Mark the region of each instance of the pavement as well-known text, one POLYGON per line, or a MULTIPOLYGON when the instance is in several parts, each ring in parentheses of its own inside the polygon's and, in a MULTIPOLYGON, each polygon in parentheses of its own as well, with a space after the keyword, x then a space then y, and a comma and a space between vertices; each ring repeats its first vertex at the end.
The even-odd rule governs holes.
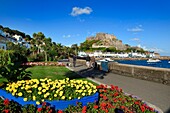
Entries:
POLYGON ((128 77, 112 73, 107 73, 103 71, 96 69, 88 69, 85 65, 77 64, 76 63, 76 67, 67 67, 71 70, 74 71, 83 77, 85 77, 99 84, 105 84, 110 85, 112 84, 118 86, 123 89, 123 91, 129 94, 132 94, 143 100, 155 108, 159 111, 165 113, 170 113, 170 86, 159 83, 152 82, 150 81, 142 80, 130 77, 128 77))

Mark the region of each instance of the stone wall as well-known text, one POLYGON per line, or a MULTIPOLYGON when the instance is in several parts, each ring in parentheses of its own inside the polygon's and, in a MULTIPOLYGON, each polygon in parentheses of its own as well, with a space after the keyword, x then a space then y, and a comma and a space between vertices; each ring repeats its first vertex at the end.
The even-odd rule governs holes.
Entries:
POLYGON ((159 68, 149 67, 143 66, 129 65, 125 64, 113 63, 109 63, 109 69, 111 72, 126 76, 128 76, 141 79, 157 82, 170 85, 170 69, 159 68))
MULTIPOLYGON (((157 68, 144 66, 140 66, 124 64, 120 64, 115 62, 111 62, 107 65, 109 65, 109 72, 115 73, 121 75, 132 77, 145 80, 152 81, 164 84, 170 85, 170 69, 161 68, 157 68)), ((85 60, 77 60, 78 65, 79 64, 81 64, 85 65, 85 60)))

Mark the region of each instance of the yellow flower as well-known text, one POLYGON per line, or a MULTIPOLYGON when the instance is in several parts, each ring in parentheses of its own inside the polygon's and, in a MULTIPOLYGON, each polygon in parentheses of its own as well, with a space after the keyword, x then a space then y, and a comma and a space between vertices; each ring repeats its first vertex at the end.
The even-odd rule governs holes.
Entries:
POLYGON ((69 97, 70 101, 72 98, 73 97, 69 97))
POLYGON ((54 97, 57 97, 57 94, 54 94, 54 97))
POLYGON ((43 89, 42 92, 46 92, 46 89, 43 89))
POLYGON ((36 99, 36 97, 34 95, 33 98, 34 102, 36 99))
POLYGON ((84 85, 82 88, 83 89, 85 89, 84 85))
POLYGON ((22 92, 20 92, 19 91, 18 96, 22 96, 22 92))
POLYGON ((9 89, 9 87, 6 87, 7 92, 9 89))
POLYGON ((38 101, 36 101, 36 104, 39 105, 41 103, 38 101))
POLYGON ((77 98, 80 99, 80 97, 77 98))
POLYGON ((32 93, 32 91, 30 90, 26 91, 29 93, 32 93))
POLYGON ((44 102, 44 99, 40 100, 43 102, 44 102))
POLYGON ((45 98, 48 96, 45 94, 44 97, 45 98))
POLYGON ((82 93, 83 96, 85 96, 85 93, 82 93))
POLYGON ((51 94, 48 92, 45 94, 48 96, 51 94))
POLYGON ((43 94, 41 93, 43 92, 38 92, 39 95, 43 94))
POLYGON ((24 97, 24 101, 27 101, 29 99, 25 98, 24 97))
POLYGON ((12 93, 13 96, 15 96, 15 93, 12 93))
POLYGON ((65 98, 65 96, 62 96, 61 99, 64 100, 65 98))

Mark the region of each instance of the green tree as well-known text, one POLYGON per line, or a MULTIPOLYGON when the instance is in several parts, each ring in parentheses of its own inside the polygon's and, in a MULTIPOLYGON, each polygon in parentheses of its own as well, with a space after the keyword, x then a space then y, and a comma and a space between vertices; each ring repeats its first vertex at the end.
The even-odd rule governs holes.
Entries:
POLYGON ((35 43, 36 47, 37 45, 38 51, 38 55, 40 53, 41 47, 43 43, 45 37, 43 33, 41 32, 37 32, 39 33, 34 33, 33 36, 35 43))
POLYGON ((51 38, 44 38, 42 46, 42 48, 44 51, 45 57, 45 61, 48 61, 48 54, 52 45, 51 40, 51 38))

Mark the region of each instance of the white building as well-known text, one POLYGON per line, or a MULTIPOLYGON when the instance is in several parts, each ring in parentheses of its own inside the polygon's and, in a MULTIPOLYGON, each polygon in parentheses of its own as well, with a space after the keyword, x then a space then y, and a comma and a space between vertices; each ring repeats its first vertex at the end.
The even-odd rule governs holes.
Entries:
POLYGON ((30 48, 30 46, 29 42, 26 42, 24 38, 22 36, 18 35, 14 34, 16 35, 11 36, 17 40, 17 44, 18 43, 26 47, 26 48, 30 48))
POLYGON ((14 34, 16 35, 11 36, 16 39, 18 43, 22 44, 23 40, 24 41, 22 37, 23 36, 18 35, 14 34))
POLYGON ((5 34, 0 28, 0 49, 2 49, 6 50, 6 41, 5 34))

